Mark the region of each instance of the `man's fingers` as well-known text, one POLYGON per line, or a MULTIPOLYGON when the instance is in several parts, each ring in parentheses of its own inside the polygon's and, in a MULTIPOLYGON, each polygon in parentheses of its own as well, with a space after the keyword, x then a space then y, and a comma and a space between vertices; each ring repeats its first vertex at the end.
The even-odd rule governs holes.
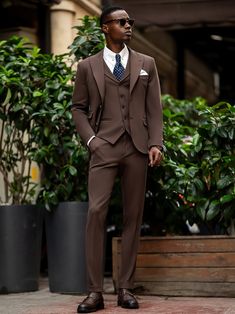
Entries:
POLYGON ((151 166, 151 167, 159 165, 162 159, 162 153, 158 150, 150 150, 149 153, 149 166, 151 166))
POLYGON ((149 160, 150 160, 149 164, 152 168, 155 164, 156 165, 157 160, 158 156, 157 158, 157 153, 156 152, 151 150, 149 153, 149 160))
POLYGON ((153 155, 151 151, 149 153, 149 164, 152 168, 153 164, 153 155))

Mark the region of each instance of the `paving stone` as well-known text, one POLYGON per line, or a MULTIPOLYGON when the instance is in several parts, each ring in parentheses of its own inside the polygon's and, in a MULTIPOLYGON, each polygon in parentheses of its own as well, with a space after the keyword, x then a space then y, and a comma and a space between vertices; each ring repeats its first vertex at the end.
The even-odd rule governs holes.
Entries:
MULTIPOLYGON (((41 281, 39 291, 34 292, 4 295, 0 295, 0 314, 76 314, 77 304, 83 300, 84 296, 78 295, 71 295, 51 293, 49 290, 47 280, 43 279, 41 281)), ((131 313, 144 314, 152 313, 157 314, 235 314, 235 299, 229 298, 223 298, 173 297, 168 298, 156 296, 141 296, 137 296, 140 306, 140 307, 137 311, 132 310, 131 313)), ((130 310, 124 309, 117 306, 116 300, 116 296, 113 292, 112 283, 111 279, 106 279, 104 289, 105 309, 97 312, 101 314, 130 314, 130 310)))

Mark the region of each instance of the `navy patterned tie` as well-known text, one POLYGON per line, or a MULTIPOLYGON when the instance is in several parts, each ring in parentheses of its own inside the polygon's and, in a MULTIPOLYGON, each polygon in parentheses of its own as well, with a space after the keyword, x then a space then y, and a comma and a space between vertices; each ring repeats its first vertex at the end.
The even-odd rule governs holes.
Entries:
POLYGON ((114 68, 113 73, 116 78, 116 79, 120 81, 122 78, 125 70, 122 64, 121 63, 121 56, 118 54, 116 54, 116 63, 114 68))

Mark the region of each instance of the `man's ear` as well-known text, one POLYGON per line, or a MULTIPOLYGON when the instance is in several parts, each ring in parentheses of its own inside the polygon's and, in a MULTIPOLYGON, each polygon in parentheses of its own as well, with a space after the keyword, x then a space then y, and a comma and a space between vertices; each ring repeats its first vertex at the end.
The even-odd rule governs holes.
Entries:
POLYGON ((108 25, 107 24, 103 24, 101 28, 102 32, 105 34, 109 33, 108 32, 108 25))

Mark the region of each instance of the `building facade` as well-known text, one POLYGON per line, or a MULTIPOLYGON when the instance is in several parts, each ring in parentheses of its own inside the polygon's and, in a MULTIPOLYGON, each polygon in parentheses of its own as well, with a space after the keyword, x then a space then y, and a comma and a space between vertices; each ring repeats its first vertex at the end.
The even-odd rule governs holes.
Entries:
MULTIPOLYGON (((75 35, 75 30, 72 28, 79 23, 79 19, 86 15, 94 16, 100 14, 102 5, 106 1, 96 0, 3 0, 1 5, 0 22, 0 39, 5 39, 14 34, 27 37, 34 44, 38 45, 45 52, 51 52, 55 54, 62 54, 66 52, 75 35)), ((205 62, 201 61, 196 55, 187 50, 184 51, 183 59, 178 57, 179 55, 178 47, 175 39, 164 30, 150 25, 143 30, 135 28, 133 39, 130 45, 132 48, 152 56, 156 59, 162 86, 162 92, 170 94, 176 97, 185 98, 183 97, 191 98, 199 95, 206 98, 212 102, 216 99, 216 92, 214 74, 205 62), (180 86, 184 85, 184 92, 180 93, 180 86)))

